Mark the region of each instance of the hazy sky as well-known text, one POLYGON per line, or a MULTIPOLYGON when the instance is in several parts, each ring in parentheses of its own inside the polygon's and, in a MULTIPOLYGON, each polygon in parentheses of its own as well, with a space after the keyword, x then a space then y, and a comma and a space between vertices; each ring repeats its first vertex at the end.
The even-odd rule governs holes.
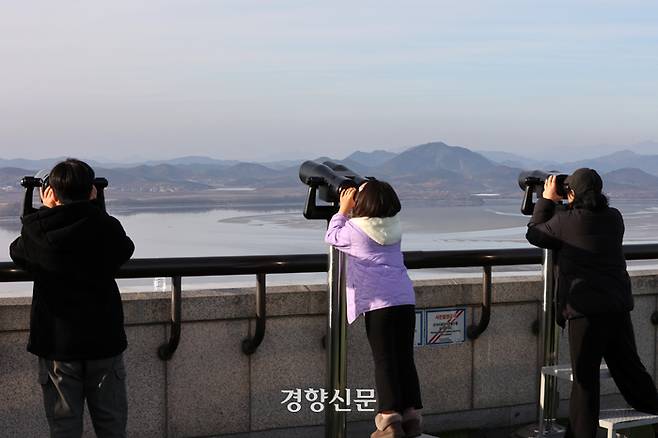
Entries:
POLYGON ((559 154, 568 153, 568 145, 627 144, 658 138, 658 1, 356 1, 342 2, 216 0, 4 1, 0 9, 0 158, 72 155, 103 159, 160 158, 196 154, 235 159, 266 159, 344 154, 357 149, 396 148, 437 140, 478 149, 521 151, 560 148, 559 154))

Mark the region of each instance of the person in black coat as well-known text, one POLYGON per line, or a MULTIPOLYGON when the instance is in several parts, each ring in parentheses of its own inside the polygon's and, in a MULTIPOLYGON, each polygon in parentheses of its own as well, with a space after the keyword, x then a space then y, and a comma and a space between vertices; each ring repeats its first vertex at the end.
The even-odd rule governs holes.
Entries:
POLYGON ((561 327, 568 323, 569 339, 573 378, 569 415, 570 419, 566 437, 595 438, 598 426, 600 389, 600 365, 603 358, 622 395, 631 406, 640 411, 658 414, 658 397, 655 384, 638 357, 630 315, 633 305, 630 279, 627 272, 622 243, 625 228, 621 212, 608 206, 608 200, 602 192, 603 182, 597 172, 591 169, 584 168, 577 170, 565 180, 569 204, 565 207, 559 204, 562 199, 558 192, 555 176, 549 176, 545 182, 543 196, 536 204, 526 237, 531 244, 556 251, 557 284, 556 299, 556 320, 561 327))
POLYGON ((118 220, 108 215, 95 201, 94 172, 86 163, 71 158, 58 164, 51 170, 40 191, 43 207, 23 217, 21 235, 10 245, 10 254, 15 263, 29 272, 34 280, 28 351, 39 357, 39 379, 42 384, 46 413, 52 437, 79 437, 82 433, 82 417, 85 399, 98 437, 124 437, 126 433, 127 407, 124 369, 122 354, 127 346, 121 297, 114 278, 120 266, 131 257, 135 247, 118 220))

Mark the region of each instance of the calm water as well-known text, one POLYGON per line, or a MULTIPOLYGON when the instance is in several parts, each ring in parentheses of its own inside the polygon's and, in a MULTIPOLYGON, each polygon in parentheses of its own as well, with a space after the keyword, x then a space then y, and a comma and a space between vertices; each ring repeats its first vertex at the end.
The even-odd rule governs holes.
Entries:
MULTIPOLYGON (((309 221, 302 218, 301 209, 286 209, 271 210, 216 210, 201 212, 143 213, 117 216, 136 245, 135 257, 167 257, 315 253, 327 252, 327 248, 323 241, 325 221, 309 221)), ((403 250, 444 250, 528 247, 523 235, 528 218, 519 213, 519 202, 490 200, 484 206, 470 207, 406 207, 402 213, 404 233, 403 250)), ((626 243, 641 243, 658 242, 658 200, 642 204, 621 201, 613 204, 623 212, 626 223, 626 243)), ((253 284, 255 280, 249 277, 184 279, 184 284, 196 288, 220 283, 222 286, 253 284)), ((270 275, 267 284, 300 283, 321 283, 326 279, 324 274, 270 275)), ((0 222, 0 259, 9 260, 8 245, 18 234, 16 222, 0 222)), ((416 278, 447 276, 474 275, 475 270, 425 270, 411 273, 416 278)), ((31 288, 31 283, 0 285, 0 295, 25 295, 31 288)), ((153 290, 153 279, 121 281, 122 290, 153 290)), ((536 270, 537 267, 516 268, 512 271, 536 270)))

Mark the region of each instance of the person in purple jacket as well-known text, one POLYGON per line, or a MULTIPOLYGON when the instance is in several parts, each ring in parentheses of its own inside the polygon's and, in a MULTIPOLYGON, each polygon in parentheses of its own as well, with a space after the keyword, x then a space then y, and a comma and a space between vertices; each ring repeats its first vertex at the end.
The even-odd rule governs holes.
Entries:
POLYGON ((415 293, 404 263, 401 248, 400 202, 393 188, 386 182, 372 180, 360 186, 359 190, 349 188, 341 192, 339 212, 332 217, 324 240, 348 255, 347 284, 347 317, 350 324, 361 314, 365 315, 366 332, 373 353, 378 404, 378 413, 375 418, 376 431, 371 434, 371 438, 389 438, 416 437, 422 434, 420 410, 422 406, 419 381, 414 361, 415 303, 415 293))

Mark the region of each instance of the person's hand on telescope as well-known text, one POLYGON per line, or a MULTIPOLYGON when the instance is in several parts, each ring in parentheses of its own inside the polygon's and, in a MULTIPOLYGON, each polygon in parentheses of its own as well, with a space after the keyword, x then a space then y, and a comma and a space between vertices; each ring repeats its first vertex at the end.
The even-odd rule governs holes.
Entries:
POLYGON ((557 184, 557 177, 554 175, 549 175, 544 183, 544 190, 542 196, 543 198, 548 199, 554 202, 560 202, 563 198, 556 192, 558 191, 557 184))
POLYGON ((92 190, 91 190, 89 199, 92 200, 98 199, 97 198, 97 189, 95 185, 92 185, 92 190))
POLYGON ((354 188, 350 187, 345 189, 341 191, 339 203, 340 203, 339 209, 339 213, 344 215, 348 215, 354 207, 355 203, 355 196, 358 191, 354 188))

